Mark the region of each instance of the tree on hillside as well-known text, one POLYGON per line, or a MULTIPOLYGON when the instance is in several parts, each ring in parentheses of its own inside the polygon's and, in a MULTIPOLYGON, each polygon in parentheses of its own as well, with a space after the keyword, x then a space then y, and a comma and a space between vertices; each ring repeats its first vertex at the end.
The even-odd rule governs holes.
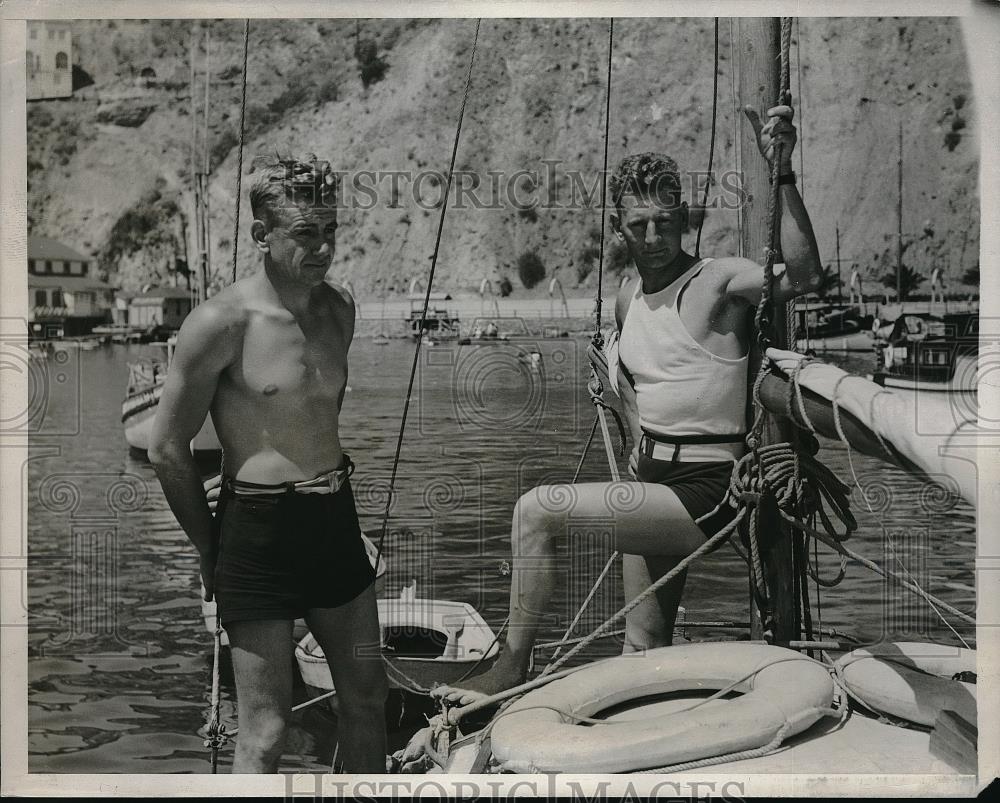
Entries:
POLYGON ((962 280, 963 283, 969 285, 974 285, 978 287, 980 283, 980 266, 978 261, 974 266, 968 269, 963 273, 962 280))
POLYGON ((540 283, 545 277, 546 272, 544 264, 535 251, 526 251, 520 255, 517 262, 518 272, 520 278, 523 285, 526 289, 530 289, 540 283))
MULTIPOLYGON (((904 264, 900 271, 899 301, 904 301, 922 284, 926 281, 926 278, 917 271, 904 264)), ((894 291, 897 286, 897 274, 895 268, 885 273, 880 279, 882 285, 894 291)))
POLYGON ((618 276, 628 267, 630 258, 627 247, 615 237, 608 237, 605 241, 605 269, 612 274, 618 276))
POLYGON ((834 271, 831 265, 826 265, 823 269, 821 282, 815 293, 818 297, 824 299, 835 291, 839 291, 840 279, 836 271, 834 271))
POLYGON ((359 66, 360 76, 365 88, 383 79, 389 65, 378 53, 377 43, 371 39, 358 39, 355 54, 359 66))

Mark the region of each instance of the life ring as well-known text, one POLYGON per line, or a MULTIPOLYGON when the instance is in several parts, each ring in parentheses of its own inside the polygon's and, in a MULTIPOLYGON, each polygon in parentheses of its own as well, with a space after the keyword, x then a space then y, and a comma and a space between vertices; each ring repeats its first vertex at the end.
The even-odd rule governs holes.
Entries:
POLYGON ((952 710, 970 722, 975 722, 977 709, 976 685, 952 678, 959 673, 976 673, 976 651, 934 643, 894 642, 856 649, 840 658, 836 663, 849 693, 872 710, 927 726, 933 726, 941 710, 952 710))
POLYGON ((525 695, 496 720, 492 732, 492 752, 503 770, 518 772, 622 772, 659 767, 756 748, 769 744, 781 732, 786 739, 808 728, 830 710, 835 689, 827 667, 793 650, 768 645, 731 642, 706 642, 672 646, 618 656, 590 665, 525 695), (743 695, 731 700, 715 700, 687 710, 640 719, 612 720, 588 728, 580 725, 576 717, 589 717, 611 707, 652 695, 675 692, 720 690, 732 686, 743 695))
POLYGON ((887 344, 883 350, 883 360, 885 368, 889 369, 893 366, 894 360, 894 348, 891 344, 887 344))

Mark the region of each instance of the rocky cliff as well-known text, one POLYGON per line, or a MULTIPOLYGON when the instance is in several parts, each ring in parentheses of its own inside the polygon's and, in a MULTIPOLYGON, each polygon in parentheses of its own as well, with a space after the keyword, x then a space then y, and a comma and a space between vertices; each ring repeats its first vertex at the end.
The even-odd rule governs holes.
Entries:
MULTIPOLYGON (((219 284, 230 280, 243 30, 241 21, 78 21, 73 32, 77 74, 94 81, 66 101, 33 102, 28 109, 29 224, 32 230, 98 255, 111 280, 126 289, 170 281, 176 257, 195 259, 191 249, 193 164, 210 163, 212 264, 219 284), (208 101, 209 137, 204 138, 206 64, 211 80, 208 101)), ((845 278, 854 262, 873 280, 895 264, 897 137, 903 123, 905 263, 926 276, 939 265, 953 288, 978 260, 977 144, 974 135, 975 111, 959 24, 947 18, 803 19, 796 24, 792 49, 792 88, 800 134, 800 181, 826 263, 834 262, 835 227, 839 226, 845 278)), ((314 152, 356 179, 361 189, 346 191, 343 211, 333 272, 363 296, 403 290, 428 267, 439 217, 440 174, 448 165, 472 42, 474 20, 254 20, 250 35, 244 191, 253 157, 281 148, 314 152), (402 174, 393 193, 388 172, 402 174), (377 194, 364 190, 382 175, 377 194)), ((454 293, 475 292, 483 278, 511 277, 516 292, 525 293, 517 261, 532 253, 534 269, 567 288, 593 288, 601 217, 598 205, 579 202, 597 180, 603 157, 607 21, 597 19, 483 20, 457 163, 468 191, 447 213, 436 286, 454 293)), ((610 165, 629 152, 654 149, 671 153, 686 171, 706 170, 712 109, 713 25, 712 19, 618 19, 615 28, 609 146, 610 165)), ((723 174, 737 169, 736 138, 750 134, 737 120, 729 20, 721 20, 715 200, 723 196, 723 174)), ((719 206, 706 215, 702 253, 736 253, 737 213, 719 206)), ((248 241, 249 208, 244 195, 240 216, 239 274, 254 270, 258 260, 248 241)), ((621 269, 620 255, 611 253, 608 266, 621 269)))

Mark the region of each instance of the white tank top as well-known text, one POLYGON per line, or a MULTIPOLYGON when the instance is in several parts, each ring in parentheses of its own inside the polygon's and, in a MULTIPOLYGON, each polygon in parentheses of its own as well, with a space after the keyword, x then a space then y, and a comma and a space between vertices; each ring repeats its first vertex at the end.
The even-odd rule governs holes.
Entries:
MULTIPOLYGON (((735 435, 745 432, 745 409, 747 386, 748 356, 732 359, 715 355, 696 342, 682 322, 677 309, 677 297, 711 260, 704 258, 669 285, 656 293, 644 294, 640 279, 626 315, 620 338, 619 354, 622 365, 633 378, 641 427, 652 433, 671 436, 714 435, 735 435)), ((679 454, 680 461, 719 461, 737 459, 744 454, 744 444, 737 443, 683 444, 679 454)))

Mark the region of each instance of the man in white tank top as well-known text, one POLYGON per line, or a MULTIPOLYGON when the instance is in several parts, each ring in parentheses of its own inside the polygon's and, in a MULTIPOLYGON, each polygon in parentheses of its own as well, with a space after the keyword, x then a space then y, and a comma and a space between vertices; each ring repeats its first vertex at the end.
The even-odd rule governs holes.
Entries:
MULTIPOLYGON (((625 598, 631 600, 703 543, 724 521, 694 521, 721 501, 734 459, 742 454, 745 429, 744 410, 747 388, 747 354, 750 346, 754 308, 761 298, 762 267, 740 256, 699 261, 681 247, 689 215, 677 166, 668 156, 648 153, 624 158, 610 182, 616 209, 611 219, 615 235, 627 248, 640 278, 620 289, 616 309, 620 356, 617 379, 624 410, 636 447, 629 467, 639 481, 617 489, 610 482, 538 487, 518 499, 512 525, 513 570, 508 637, 498 662, 486 673, 463 682, 461 688, 440 687, 433 693, 460 705, 518 684, 525 679, 534 638, 555 581, 557 541, 573 530, 573 521, 612 521, 616 545, 624 554, 625 598)), ((786 271, 775 282, 777 303, 817 289, 823 272, 811 224, 795 184, 791 158, 796 139, 790 107, 772 108, 765 126, 751 109, 746 110, 763 156, 771 162, 776 142, 781 144, 781 247, 786 271)), ((627 617, 625 652, 669 644, 684 581, 681 574, 627 617)))

